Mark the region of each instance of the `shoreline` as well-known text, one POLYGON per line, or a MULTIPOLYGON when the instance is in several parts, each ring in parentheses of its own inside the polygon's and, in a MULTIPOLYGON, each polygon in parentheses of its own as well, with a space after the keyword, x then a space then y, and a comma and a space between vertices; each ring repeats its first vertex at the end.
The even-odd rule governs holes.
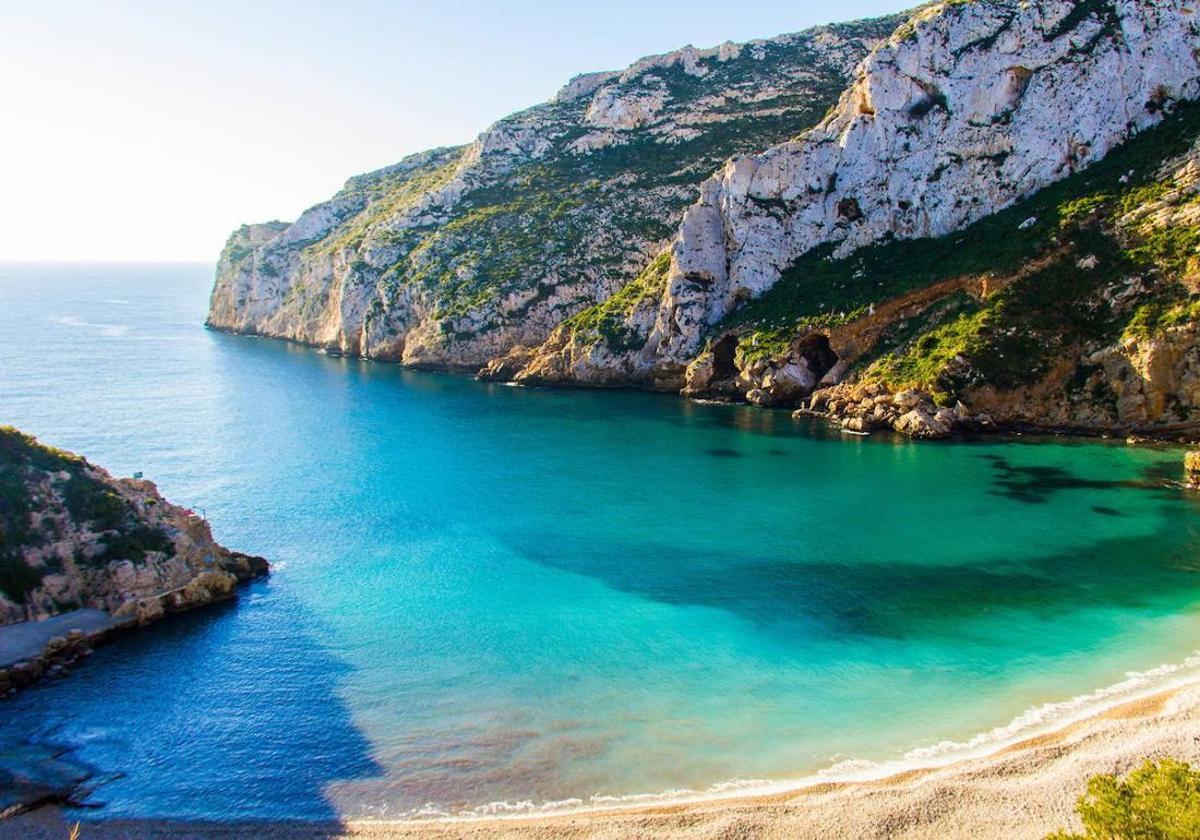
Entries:
MULTIPOLYGON (((1039 839, 1052 830, 1074 826, 1073 807, 1089 776, 1099 773, 1127 773, 1147 758, 1173 757, 1196 764, 1200 755, 1200 656, 1198 652, 1181 663, 1131 674, 1126 680, 1083 696, 1030 709, 1007 724, 961 743, 936 745, 912 751, 902 759, 835 776, 829 770, 805 777, 716 792, 620 797, 623 801, 550 811, 387 819, 351 818, 336 822, 272 821, 203 821, 122 818, 84 822, 86 838, 266 837, 459 838, 604 838, 653 835, 670 837, 907 838, 1003 837, 1039 839), (1058 717, 1022 724, 1028 717, 1068 709, 1058 717), (987 739, 1011 728, 1010 738, 987 739)), ((47 807, 0 822, 0 838, 60 838, 77 817, 57 807, 47 807)))
MULTIPOLYGON (((578 381, 541 381, 529 383, 480 377, 483 366, 428 363, 406 364, 395 359, 343 352, 318 343, 280 335, 245 331, 211 324, 206 321, 202 326, 205 330, 237 338, 267 340, 301 348, 333 359, 392 366, 402 370, 468 378, 481 384, 555 391, 616 392, 642 393, 676 397, 696 404, 755 408, 761 410, 803 414, 834 429, 845 431, 838 414, 783 405, 757 405, 747 400, 682 393, 676 389, 657 387, 635 380, 619 383, 589 383, 578 381)), ((1028 435, 1070 439, 1123 441, 1132 445, 1158 445, 1189 446, 1200 440, 1200 421, 1145 427, 1134 424, 1122 426, 1097 426, 999 422, 983 427, 957 430, 945 438, 952 442, 963 437, 1014 438, 1028 435)), ((921 438, 886 430, 873 430, 917 440, 921 438)), ((864 432, 862 436, 870 436, 873 432, 864 432)))

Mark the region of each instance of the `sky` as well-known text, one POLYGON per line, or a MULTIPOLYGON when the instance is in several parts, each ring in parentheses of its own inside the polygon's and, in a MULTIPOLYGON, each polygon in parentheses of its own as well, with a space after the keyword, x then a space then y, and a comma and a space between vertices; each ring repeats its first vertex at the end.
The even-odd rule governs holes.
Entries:
POLYGON ((396 162, 411 151, 469 142, 496 119, 549 98, 574 74, 625 67, 638 58, 692 44, 700 47, 792 32, 816 24, 880 15, 916 5, 912 0, 810 0, 607 0, 585 3, 544 0, 441 0, 434 2, 227 0, 134 2, 118 0, 0 0, 0 260, 214 261, 230 231, 246 222, 294 218, 305 208, 332 195, 350 176, 396 162))

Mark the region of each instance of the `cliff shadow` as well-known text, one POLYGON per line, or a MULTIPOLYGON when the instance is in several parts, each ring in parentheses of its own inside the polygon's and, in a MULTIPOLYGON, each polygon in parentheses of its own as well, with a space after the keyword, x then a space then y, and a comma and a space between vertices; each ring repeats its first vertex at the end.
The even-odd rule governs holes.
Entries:
MULTIPOLYGON (((1038 504, 1048 502, 1054 494, 1062 491, 1127 489, 1148 492, 1165 499, 1177 498, 1178 489, 1168 484, 1171 473, 1176 480, 1182 467, 1169 469, 1172 465, 1161 463, 1150 464, 1142 469, 1140 478, 1120 480, 1087 479, 1058 466, 1015 465, 1001 455, 985 454, 978 457, 989 462, 994 470, 992 494, 1028 504, 1038 504)), ((1096 512, 1120 512, 1107 508, 1096 512)))
POLYGON ((72 757, 105 775, 119 775, 93 792, 92 808, 67 812, 69 818, 101 823, 160 817, 180 821, 301 819, 312 824, 337 825, 340 816, 328 795, 332 783, 381 775, 368 744, 336 690, 349 669, 315 642, 316 621, 305 608, 267 581, 245 588, 239 602, 174 616, 103 646, 65 681, 42 684, 6 702, 0 731, 7 737, 72 747, 72 757))
MULTIPOLYGON (((591 578, 613 589, 672 606, 710 608, 734 615, 781 639, 871 637, 897 640, 952 637, 973 621, 1005 611, 1023 611, 1042 620, 1048 628, 1076 613, 1098 609, 1147 615, 1173 612, 1200 601, 1200 532, 1180 528, 1181 517, 1167 517, 1167 523, 1151 534, 1095 539, 1072 548, 1013 559, 999 547, 966 548, 960 563, 925 560, 920 545, 892 545, 887 559, 848 556, 841 562, 799 560, 783 555, 754 554, 711 548, 698 549, 666 544, 607 543, 565 533, 510 539, 510 545, 532 562, 591 578)), ((1111 520, 1111 512, 1089 511, 1098 520, 1111 520)))

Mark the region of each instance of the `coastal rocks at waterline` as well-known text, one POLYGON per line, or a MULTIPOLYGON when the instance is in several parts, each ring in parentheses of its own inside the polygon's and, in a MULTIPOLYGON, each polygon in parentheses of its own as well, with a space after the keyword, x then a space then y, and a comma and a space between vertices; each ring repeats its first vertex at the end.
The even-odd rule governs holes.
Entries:
POLYGON ((973 414, 960 401, 952 406, 938 406, 932 396, 919 389, 908 389, 892 395, 878 383, 847 383, 819 389, 812 393, 805 406, 793 412, 796 417, 815 416, 833 420, 848 431, 862 433, 889 429, 909 437, 921 439, 940 439, 958 432, 985 430, 994 424, 987 414, 973 414))
POLYGON ((1196 490, 1200 490, 1200 450, 1194 450, 1185 453, 1184 460, 1184 484, 1189 489, 1196 490))
POLYGON ((64 676, 76 665, 92 654, 94 647, 122 631, 137 625, 133 616, 114 617, 100 610, 82 609, 61 614, 41 622, 21 622, 0 627, 0 698, 27 687, 44 678, 59 678, 64 676))
POLYGON ((86 648, 122 629, 148 624, 169 614, 235 598, 238 585, 269 573, 269 565, 263 558, 232 551, 215 542, 207 522, 195 513, 164 500, 153 483, 140 478, 118 479, 78 456, 46 446, 10 427, 0 428, 0 606, 0 694, 25 686, 46 675, 58 675, 87 652, 86 648))

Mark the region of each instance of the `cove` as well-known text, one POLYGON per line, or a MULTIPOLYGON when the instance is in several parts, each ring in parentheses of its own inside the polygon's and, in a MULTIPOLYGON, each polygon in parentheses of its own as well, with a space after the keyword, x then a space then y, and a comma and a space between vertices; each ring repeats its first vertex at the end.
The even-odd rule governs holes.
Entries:
POLYGON ((202 329, 211 266, 23 266, 0 266, 0 419, 124 474, 145 471, 170 498, 204 511, 223 544, 271 558, 277 571, 235 605, 177 619, 103 649, 67 680, 34 688, 2 706, 0 735, 70 744, 80 759, 122 776, 97 791, 105 806, 84 817, 325 818, 471 811, 709 787, 734 780, 784 780, 858 762, 889 762, 943 741, 966 741, 1042 704, 1066 700, 1193 653, 1200 627, 1200 542, 1196 499, 1175 488, 1181 451, 1090 441, 1015 438, 924 444, 884 437, 855 438, 775 412, 638 393, 520 389, 322 355, 307 348, 202 329))

